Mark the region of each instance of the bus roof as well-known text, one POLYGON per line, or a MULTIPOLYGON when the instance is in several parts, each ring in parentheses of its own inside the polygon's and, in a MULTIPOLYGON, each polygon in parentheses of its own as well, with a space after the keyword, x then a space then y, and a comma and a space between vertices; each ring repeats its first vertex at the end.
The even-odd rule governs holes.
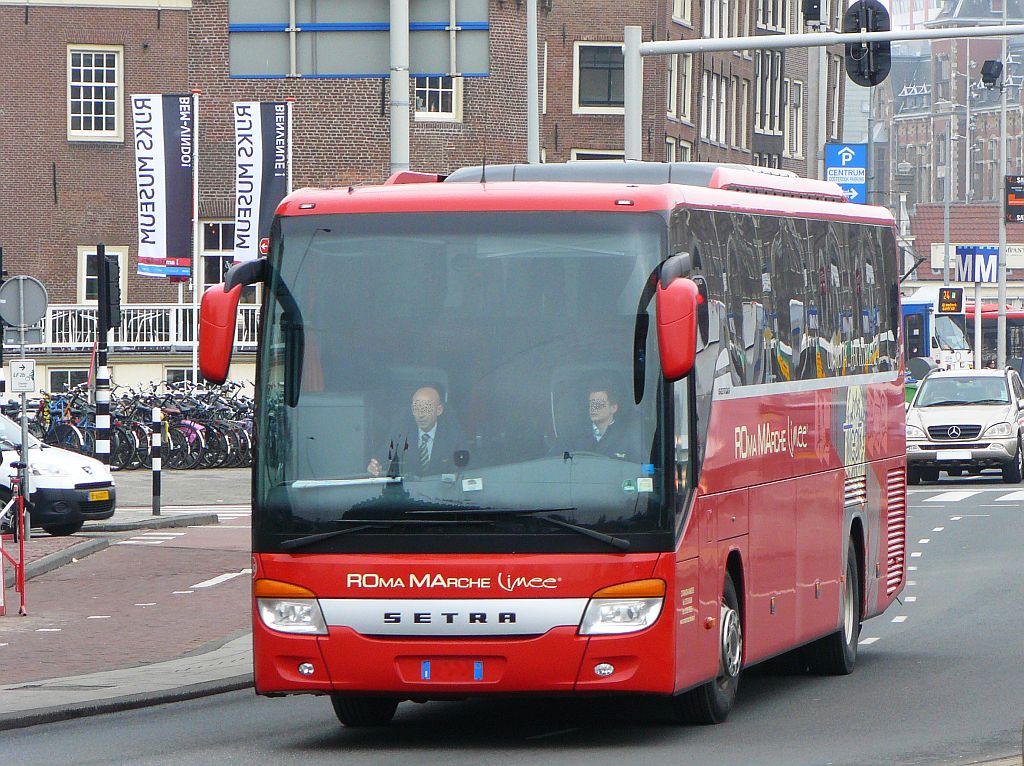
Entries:
POLYGON ((891 226, 894 220, 888 209, 847 203, 836 184, 800 178, 786 171, 758 172, 746 166, 707 163, 587 162, 544 165, 506 165, 458 170, 441 183, 441 177, 412 173, 398 174, 386 185, 329 189, 300 189, 285 198, 278 209, 280 215, 313 215, 317 214, 467 211, 599 211, 634 212, 670 210, 679 205, 759 214, 826 219, 891 226), (486 182, 479 181, 484 171, 486 182))

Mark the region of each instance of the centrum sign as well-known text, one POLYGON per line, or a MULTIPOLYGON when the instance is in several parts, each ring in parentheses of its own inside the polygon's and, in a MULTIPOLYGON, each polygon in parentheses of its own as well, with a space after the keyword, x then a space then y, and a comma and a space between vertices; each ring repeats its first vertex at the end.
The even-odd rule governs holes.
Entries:
POLYGON ((867 204, 867 144, 825 144, 825 160, 826 180, 836 183, 842 188, 849 201, 861 204, 867 204))

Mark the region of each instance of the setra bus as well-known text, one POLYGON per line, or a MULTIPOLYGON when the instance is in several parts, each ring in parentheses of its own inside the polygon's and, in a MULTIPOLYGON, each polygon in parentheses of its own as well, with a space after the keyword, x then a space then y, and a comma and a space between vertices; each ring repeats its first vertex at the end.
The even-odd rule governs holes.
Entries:
POLYGON ((242 285, 264 284, 258 369, 257 448, 253 473, 253 610, 255 687, 259 694, 326 693, 345 725, 385 725, 401 702, 489 695, 660 694, 681 721, 720 723, 733 707, 742 668, 794 649, 806 668, 830 675, 853 671, 861 622, 884 611, 903 587, 905 572, 905 441, 897 259, 892 217, 885 209, 847 203, 838 185, 742 167, 695 163, 592 162, 462 169, 445 178, 405 173, 378 187, 295 191, 278 208, 267 257, 236 266, 202 298, 200 351, 203 374, 212 381, 226 378, 242 285), (423 453, 419 431, 432 429, 437 456, 423 453))

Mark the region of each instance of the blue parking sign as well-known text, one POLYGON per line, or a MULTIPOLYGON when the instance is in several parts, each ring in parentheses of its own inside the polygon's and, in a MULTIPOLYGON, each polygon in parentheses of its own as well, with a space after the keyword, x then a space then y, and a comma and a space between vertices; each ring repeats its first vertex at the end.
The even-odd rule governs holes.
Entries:
POLYGON ((843 190, 849 201, 861 204, 867 204, 867 144, 836 144, 830 143, 825 145, 825 180, 837 183, 843 190))

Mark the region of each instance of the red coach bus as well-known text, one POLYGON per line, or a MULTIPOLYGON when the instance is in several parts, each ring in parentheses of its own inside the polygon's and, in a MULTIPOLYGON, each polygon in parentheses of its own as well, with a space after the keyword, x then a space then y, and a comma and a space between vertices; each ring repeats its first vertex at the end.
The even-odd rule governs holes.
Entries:
POLYGON ((905 570, 905 453, 897 259, 892 217, 883 209, 846 203, 838 186, 736 165, 591 163, 465 168, 444 179, 405 174, 380 187, 297 191, 281 202, 265 259, 238 265, 202 299, 201 370, 211 381, 226 377, 240 286, 263 283, 262 335, 258 358, 258 445, 253 476, 253 613, 256 692, 263 694, 326 693, 344 725, 383 725, 402 702, 484 695, 660 694, 683 721, 720 723, 733 705, 742 668, 795 649, 809 669, 831 675, 853 671, 861 622, 884 611, 903 587, 905 570))

